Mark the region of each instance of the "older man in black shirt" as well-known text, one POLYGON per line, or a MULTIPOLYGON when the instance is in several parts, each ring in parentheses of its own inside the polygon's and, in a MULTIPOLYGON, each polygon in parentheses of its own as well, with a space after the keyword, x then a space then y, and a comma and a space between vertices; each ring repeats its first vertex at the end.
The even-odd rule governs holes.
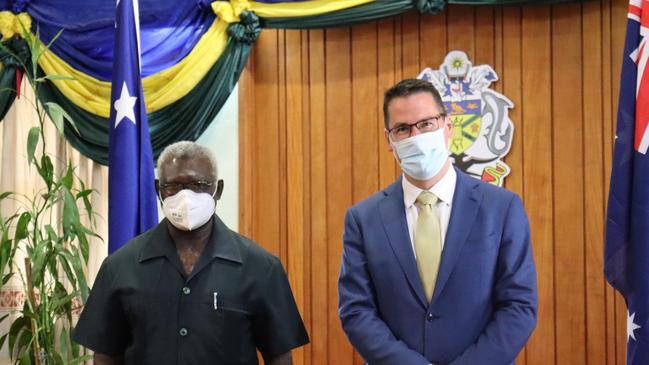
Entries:
POLYGON ((256 349, 262 353, 266 364, 281 365, 292 364, 290 350, 308 343, 308 337, 294 301, 284 269, 278 259, 248 239, 228 229, 213 212, 223 186, 221 180, 217 181, 216 164, 210 150, 191 142, 179 142, 168 147, 160 156, 158 163, 160 181, 156 185, 166 218, 158 226, 135 238, 105 260, 100 270, 88 301, 74 333, 74 340, 95 351, 95 364, 233 364, 257 364, 256 349))

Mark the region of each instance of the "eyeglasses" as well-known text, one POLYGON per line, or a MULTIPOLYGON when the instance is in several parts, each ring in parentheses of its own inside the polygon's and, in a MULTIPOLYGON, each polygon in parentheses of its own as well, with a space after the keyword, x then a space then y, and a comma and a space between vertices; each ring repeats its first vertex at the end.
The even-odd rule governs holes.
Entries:
POLYGON ((214 181, 202 181, 200 180, 184 184, 176 182, 163 183, 159 184, 160 190, 167 196, 175 195, 182 190, 187 189, 197 193, 212 193, 212 189, 215 183, 214 181))
POLYGON ((392 128, 387 130, 392 140, 397 141, 410 137, 411 133, 412 127, 416 127, 421 133, 431 132, 438 129, 437 125, 446 115, 445 113, 441 113, 437 115, 411 124, 403 123, 399 124, 392 128))

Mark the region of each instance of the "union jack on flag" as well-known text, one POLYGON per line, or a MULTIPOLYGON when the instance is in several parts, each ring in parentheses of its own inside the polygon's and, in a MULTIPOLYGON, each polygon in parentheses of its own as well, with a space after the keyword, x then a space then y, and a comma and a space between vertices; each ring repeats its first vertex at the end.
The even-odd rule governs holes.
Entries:
POLYGON ((622 66, 616 136, 607 213, 604 269, 607 280, 625 299, 627 306, 627 365, 649 365, 649 157, 647 153, 649 146, 649 73, 647 66, 649 55, 649 0, 631 0, 629 6, 626 39, 622 66))
MULTIPOLYGON (((630 2, 629 12, 628 17, 630 22, 636 22, 640 25, 637 48, 629 55, 637 66, 636 95, 636 115, 635 120, 636 124, 635 143, 636 150, 645 155, 649 146, 649 105, 649 72, 645 72, 649 55, 649 1, 636 0, 630 2), (644 13, 643 10, 643 2, 644 4, 644 13)), ((627 32, 627 38, 629 37, 627 32)))

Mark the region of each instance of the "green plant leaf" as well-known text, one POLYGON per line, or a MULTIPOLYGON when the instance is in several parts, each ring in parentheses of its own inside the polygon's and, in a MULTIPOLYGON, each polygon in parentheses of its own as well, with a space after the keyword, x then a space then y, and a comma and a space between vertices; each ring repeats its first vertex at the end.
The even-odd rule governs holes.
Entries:
MULTIPOLYGON (((81 346, 77 343, 73 341, 72 341, 71 345, 71 349, 73 360, 69 363, 74 363, 75 359, 79 358, 81 346)), ((71 327, 71 334, 74 330, 73 327, 71 327)), ((85 355, 83 356, 87 356, 89 355, 85 355)))
POLYGON ((5 342, 8 337, 8 333, 6 333, 0 337, 0 349, 2 349, 2 346, 3 348, 5 342))
POLYGON ((34 156, 36 149, 38 143, 40 138, 40 127, 33 127, 29 130, 28 137, 27 148, 28 158, 28 162, 31 163, 34 161, 34 156))
POLYGON ((53 365, 63 365, 64 363, 64 361, 60 354, 56 351, 52 351, 54 352, 50 352, 49 360, 47 365, 48 365, 51 363, 53 365))
POLYGON ((22 355, 19 362, 19 365, 32 365, 32 359, 31 352, 28 345, 28 347, 25 350, 25 351, 22 355))
POLYGON ((23 212, 20 217, 17 224, 16 229, 14 236, 14 242, 17 244, 22 240, 27 237, 29 233, 28 229, 28 225, 32 217, 31 212, 23 212))
POLYGON ((44 180, 48 188, 48 192, 50 190, 53 183, 53 179, 54 169, 51 159, 48 155, 43 155, 41 158, 41 165, 39 171, 39 173, 44 180))
MULTIPOLYGON (((10 265, 13 260, 13 257, 11 257, 13 240, 8 238, 8 233, 6 230, 3 234, 2 240, 0 243, 0 274, 5 272, 8 265, 10 265)), ((3 279, 4 282, 4 276, 3 279)), ((11 273, 7 274, 8 275, 11 273)))
MULTIPOLYGON (((59 269, 56 258, 58 255, 59 245, 52 245, 52 241, 49 241, 47 247, 48 253, 46 260, 46 264, 48 271, 50 277, 55 278, 59 278, 59 269)), ((58 284, 58 279, 57 282, 58 284)))
POLYGON ((44 51, 49 50, 53 43, 60 37, 64 30, 63 28, 58 31, 46 46, 45 45, 44 51))
POLYGON ((44 227, 45 230, 49 239, 53 241, 57 241, 59 237, 58 236, 58 235, 54 229, 50 224, 46 224, 44 227))
POLYGON ((64 113, 67 114, 59 104, 52 102, 45 102, 45 106, 50 117, 61 137, 64 137, 64 113))
POLYGON ((87 263, 89 259, 89 243, 88 241, 85 233, 86 229, 79 223, 75 227, 76 234, 79 241, 79 250, 83 258, 85 263, 87 263))
POLYGON ((77 278, 82 301, 85 305, 88 297, 89 291, 82 264, 79 256, 75 255, 68 251, 69 252, 64 252, 68 261, 71 265, 74 271, 77 278))
POLYGON ((75 78, 70 76, 58 75, 45 75, 45 76, 35 79, 35 82, 43 82, 47 80, 53 81, 66 80, 74 80, 75 78))
POLYGON ((56 281, 55 285, 50 303, 50 307, 53 313, 60 315, 64 315, 71 321, 72 302, 74 298, 78 296, 78 292, 74 290, 69 294, 63 285, 60 281, 56 281))
POLYGON ((69 234, 72 229, 77 226, 80 218, 77 205, 75 200, 70 191, 66 187, 63 191, 63 228, 65 234, 69 234))
POLYGON ((9 191, 10 192, 4 192, 0 194, 0 201, 12 195, 14 193, 9 191))
MULTIPOLYGON (((86 189, 81 191, 76 194, 76 200, 87 197, 95 191, 97 190, 93 189, 86 189)), ((0 195, 0 199, 2 199, 2 198, 0 195)))
POLYGON ((2 279, 2 285, 8 284, 7 283, 14 275, 14 273, 9 273, 5 275, 4 275, 2 279))
POLYGON ((59 256, 59 260, 58 260, 70 284, 73 288, 77 288, 77 282, 76 278, 73 273, 69 263, 67 259, 66 255, 61 252, 60 252, 58 256, 59 256))
POLYGON ((71 350, 71 346, 69 332, 65 327, 62 327, 60 335, 59 344, 60 342, 60 350, 63 355, 63 360, 69 360, 72 356, 71 350))
POLYGON ((60 180, 63 184, 68 190, 72 189, 72 187, 74 176, 74 168, 72 167, 71 162, 68 162, 68 167, 67 165, 66 173, 62 179, 60 180))
POLYGON ((78 135, 80 133, 72 117, 58 104, 54 102, 46 102, 45 105, 49 115, 51 119, 54 123, 61 136, 64 137, 64 123, 66 119, 70 125, 75 131, 78 135))
POLYGON ((41 43, 38 28, 35 37, 27 36, 27 38, 24 38, 28 43, 31 55, 31 63, 32 73, 35 78, 38 70, 38 60, 41 55, 41 43))
POLYGON ((31 332, 30 321, 26 316, 21 316, 14 320, 10 327, 8 334, 8 345, 12 359, 20 359, 27 349, 28 354, 29 346, 32 338, 31 332))
POLYGON ((30 257, 32 261, 32 276, 33 286, 38 287, 45 276, 45 271, 48 260, 47 260, 50 254, 47 249, 48 240, 40 240, 36 245, 30 257))

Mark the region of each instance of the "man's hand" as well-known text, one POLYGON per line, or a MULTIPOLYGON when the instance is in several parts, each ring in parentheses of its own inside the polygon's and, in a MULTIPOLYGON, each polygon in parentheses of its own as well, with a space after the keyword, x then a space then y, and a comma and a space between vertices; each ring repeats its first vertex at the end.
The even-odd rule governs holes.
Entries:
POLYGON ((292 365, 292 360, 291 353, 290 351, 283 354, 278 355, 268 359, 264 358, 265 363, 268 365, 292 365))
POLYGON ((120 357, 111 357, 111 356, 99 353, 94 353, 94 365, 123 365, 123 359, 120 355, 120 357))

